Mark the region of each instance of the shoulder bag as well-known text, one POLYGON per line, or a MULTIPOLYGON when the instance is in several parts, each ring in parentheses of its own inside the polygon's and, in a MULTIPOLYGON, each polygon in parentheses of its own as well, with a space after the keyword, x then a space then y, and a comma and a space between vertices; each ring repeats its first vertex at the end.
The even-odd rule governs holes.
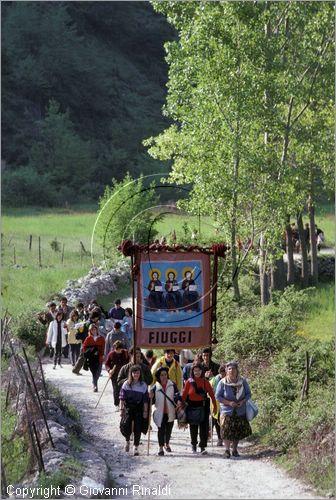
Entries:
POLYGON ((184 426, 187 422, 187 406, 185 405, 178 407, 177 406, 175 402, 161 389, 160 388, 160 392, 162 392, 165 397, 172 403, 175 408, 175 412, 176 418, 180 427, 180 425, 184 426))
POLYGON ((249 398, 246 402, 246 417, 248 421, 251 421, 257 416, 258 412, 258 407, 256 403, 250 399, 249 398))

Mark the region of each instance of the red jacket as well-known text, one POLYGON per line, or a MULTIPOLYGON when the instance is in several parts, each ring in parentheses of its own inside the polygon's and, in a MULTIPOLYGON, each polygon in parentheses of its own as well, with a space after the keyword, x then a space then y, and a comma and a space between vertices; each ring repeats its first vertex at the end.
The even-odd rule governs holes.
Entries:
MULTIPOLYGON (((189 378, 184 387, 182 398, 183 401, 186 401, 189 397, 189 400, 194 401, 203 401, 204 398, 201 395, 197 394, 193 385, 189 378)), ((194 380, 198 389, 204 389, 211 399, 214 407, 216 407, 216 402, 214 393, 212 388, 208 380, 202 377, 194 378, 194 380)))
POLYGON ((96 346, 98 349, 99 358, 99 362, 102 363, 103 362, 105 343, 105 339, 103 336, 99 335, 95 338, 97 339, 95 341, 93 335, 89 335, 84 341, 82 347, 83 353, 86 347, 92 347, 96 346))

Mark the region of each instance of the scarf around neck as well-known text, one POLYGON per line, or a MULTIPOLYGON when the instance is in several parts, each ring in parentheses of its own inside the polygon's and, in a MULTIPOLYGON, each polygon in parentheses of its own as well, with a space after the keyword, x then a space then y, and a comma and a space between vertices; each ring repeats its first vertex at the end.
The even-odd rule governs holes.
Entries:
POLYGON ((238 400, 242 397, 244 396, 245 391, 243 383, 243 378, 239 376, 236 382, 230 382, 227 376, 223 378, 225 385, 227 385, 233 387, 235 390, 235 394, 236 400, 238 400))

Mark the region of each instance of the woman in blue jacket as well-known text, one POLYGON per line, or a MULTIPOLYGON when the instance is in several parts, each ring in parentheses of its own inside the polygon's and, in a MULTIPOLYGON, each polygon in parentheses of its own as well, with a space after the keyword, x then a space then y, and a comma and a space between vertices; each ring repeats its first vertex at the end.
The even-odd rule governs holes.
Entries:
POLYGON ((252 431, 249 423, 246 417, 246 401, 251 398, 251 391, 246 379, 240 376, 237 362, 232 361, 226 364, 226 376, 219 381, 216 391, 216 400, 220 402, 220 413, 221 435, 225 445, 225 457, 230 459, 230 442, 232 445, 232 456, 236 457, 240 456, 237 449, 239 441, 251 435, 252 431))

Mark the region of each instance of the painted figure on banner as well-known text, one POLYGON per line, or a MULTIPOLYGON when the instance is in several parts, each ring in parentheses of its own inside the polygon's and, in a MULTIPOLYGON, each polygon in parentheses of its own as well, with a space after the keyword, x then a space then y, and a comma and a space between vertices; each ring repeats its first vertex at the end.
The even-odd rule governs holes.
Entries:
POLYGON ((160 346, 164 348, 170 347, 175 349, 182 348, 199 347, 210 344, 209 333, 211 329, 210 304, 210 256, 199 253, 165 253, 153 252, 142 255, 139 264, 139 278, 137 282, 137 344, 150 349, 160 346))
POLYGON ((162 283, 159 278, 161 274, 159 269, 151 269, 149 273, 151 279, 148 285, 149 295, 147 298, 147 310, 150 310, 154 312, 163 308, 164 308, 164 304, 163 289, 162 283))
POLYGON ((199 294, 197 290, 197 286, 193 278, 194 276, 192 268, 186 268, 183 272, 184 279, 182 283, 183 298, 182 302, 183 308, 186 312, 192 312, 194 311, 199 312, 200 308, 199 303, 199 294))
POLYGON ((177 273, 175 269, 167 269, 166 274, 167 280, 165 284, 166 295, 165 299, 166 303, 166 308, 172 312, 178 312, 182 304, 181 295, 178 282, 176 279, 177 277, 177 273))

